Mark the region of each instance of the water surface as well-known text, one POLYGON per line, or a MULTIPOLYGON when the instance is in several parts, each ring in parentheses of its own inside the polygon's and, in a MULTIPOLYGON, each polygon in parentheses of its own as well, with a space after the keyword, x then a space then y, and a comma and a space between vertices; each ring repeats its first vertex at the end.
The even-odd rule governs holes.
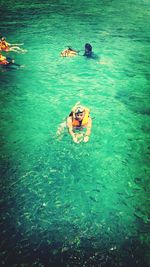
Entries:
POLYGON ((16 70, 0 69, 1 99, 1 179, 1 266, 8 266, 110 266, 149 266, 150 262, 149 253, 149 211, 148 207, 149 185, 149 116, 150 112, 149 101, 149 30, 148 26, 149 12, 149 1, 143 0, 138 2, 134 0, 126 1, 72 1, 29 1, 23 2, 18 0, 14 2, 1 0, 1 33, 7 37, 8 42, 24 43, 23 47, 29 51, 24 54, 8 53, 16 62, 25 66, 16 70), (92 132, 89 143, 74 144, 66 130, 61 140, 57 139, 56 132, 60 124, 68 115, 72 107, 78 100, 90 109, 93 122, 92 132), (74 58, 61 58, 59 53, 69 45, 78 50, 83 50, 86 42, 92 43, 94 53, 99 57, 95 60, 87 59, 81 55, 74 58))

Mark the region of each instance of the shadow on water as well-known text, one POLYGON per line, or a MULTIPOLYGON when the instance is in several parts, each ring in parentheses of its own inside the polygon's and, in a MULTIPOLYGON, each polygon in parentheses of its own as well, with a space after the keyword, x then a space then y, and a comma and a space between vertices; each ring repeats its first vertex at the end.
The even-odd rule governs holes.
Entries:
POLYGON ((143 115, 150 115, 150 111, 149 104, 147 98, 141 97, 142 96, 137 94, 139 93, 123 91, 119 91, 116 95, 115 98, 117 99, 126 105, 129 109, 135 113, 137 113, 143 115))

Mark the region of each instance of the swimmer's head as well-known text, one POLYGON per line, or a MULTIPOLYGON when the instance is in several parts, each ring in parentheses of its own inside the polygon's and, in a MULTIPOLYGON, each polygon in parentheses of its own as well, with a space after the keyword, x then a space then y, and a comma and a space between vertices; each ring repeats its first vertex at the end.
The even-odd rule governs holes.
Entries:
POLYGON ((75 112, 75 117, 78 121, 82 121, 84 117, 85 113, 85 108, 81 106, 77 106, 79 107, 76 107, 75 112))
POLYGON ((88 43, 86 43, 85 46, 85 50, 89 52, 92 52, 92 46, 88 43))
POLYGON ((75 110, 75 114, 82 113, 84 112, 85 108, 82 106, 77 106, 75 110))

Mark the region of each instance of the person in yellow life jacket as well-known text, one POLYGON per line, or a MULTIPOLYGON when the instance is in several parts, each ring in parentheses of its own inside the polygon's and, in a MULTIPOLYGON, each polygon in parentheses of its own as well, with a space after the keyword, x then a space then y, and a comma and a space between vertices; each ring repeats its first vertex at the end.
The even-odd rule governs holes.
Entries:
MULTIPOLYGON (((0 51, 4 51, 7 52, 11 51, 19 53, 20 52, 26 52, 26 50, 22 49, 18 46, 17 45, 19 44, 11 44, 7 42, 6 43, 6 38, 4 37, 2 37, 0 41, 0 51)), ((22 45, 21 43, 20 45, 22 45)))
POLYGON ((61 52, 61 56, 64 57, 73 57, 78 54, 78 51, 75 50, 70 47, 67 48, 69 49, 66 49, 61 52))
POLYGON ((67 119, 67 124, 68 130, 73 139, 74 142, 76 143, 80 143, 81 141, 86 142, 90 141, 89 140, 89 137, 91 133, 92 121, 91 117, 90 119, 89 109, 80 105, 76 105, 72 110, 67 119), (85 132, 81 131, 85 129, 85 132))
POLYGON ((3 56, 0 52, 0 65, 5 67, 13 65, 16 66, 20 67, 20 65, 16 63, 15 62, 13 59, 3 56))
POLYGON ((0 52, 0 65, 8 65, 9 63, 6 58, 7 57, 3 56, 0 52))
POLYGON ((2 51, 6 51, 6 52, 10 51, 10 48, 8 43, 6 42, 4 37, 2 37, 0 41, 0 50, 2 51))

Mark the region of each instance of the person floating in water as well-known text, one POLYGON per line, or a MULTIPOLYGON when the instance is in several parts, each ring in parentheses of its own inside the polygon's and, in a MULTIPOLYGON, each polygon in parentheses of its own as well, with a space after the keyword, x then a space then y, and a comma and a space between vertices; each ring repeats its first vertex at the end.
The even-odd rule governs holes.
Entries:
POLYGON ((77 143, 83 142, 87 142, 89 141, 90 133, 91 135, 92 120, 90 117, 90 113, 89 109, 83 106, 79 105, 79 103, 77 103, 73 108, 67 119, 67 124, 68 130, 73 139, 74 142, 77 143))
POLYGON ((94 59, 98 59, 98 58, 92 50, 92 45, 90 43, 86 43, 84 49, 85 50, 77 50, 73 49, 70 47, 67 48, 69 49, 65 49, 65 50, 61 52, 61 56, 64 57, 73 57, 77 55, 81 56, 85 56, 85 57, 94 59), (84 52, 84 54, 80 54, 82 53, 84 52))
POLYGON ((86 43, 85 45, 83 57, 84 56, 88 58, 95 59, 99 59, 99 57, 94 53, 93 53, 92 49, 92 45, 90 43, 86 43))
POLYGON ((85 45, 85 51, 83 56, 90 57, 92 57, 93 51, 92 53, 92 48, 91 44, 87 43, 85 45))
POLYGON ((12 66, 12 65, 20 67, 22 65, 20 65, 16 63, 15 62, 13 59, 7 57, 7 58, 0 53, 0 65, 6 67, 12 66))
POLYGON ((62 57, 73 57, 78 54, 78 51, 75 50, 70 47, 68 47, 68 48, 62 51, 61 54, 62 57))
POLYGON ((0 41, 0 51, 3 51, 7 52, 11 51, 19 53, 22 52, 26 52, 27 50, 22 49, 18 46, 16 46, 20 44, 11 44, 7 42, 6 43, 6 38, 4 37, 2 37, 0 41))

